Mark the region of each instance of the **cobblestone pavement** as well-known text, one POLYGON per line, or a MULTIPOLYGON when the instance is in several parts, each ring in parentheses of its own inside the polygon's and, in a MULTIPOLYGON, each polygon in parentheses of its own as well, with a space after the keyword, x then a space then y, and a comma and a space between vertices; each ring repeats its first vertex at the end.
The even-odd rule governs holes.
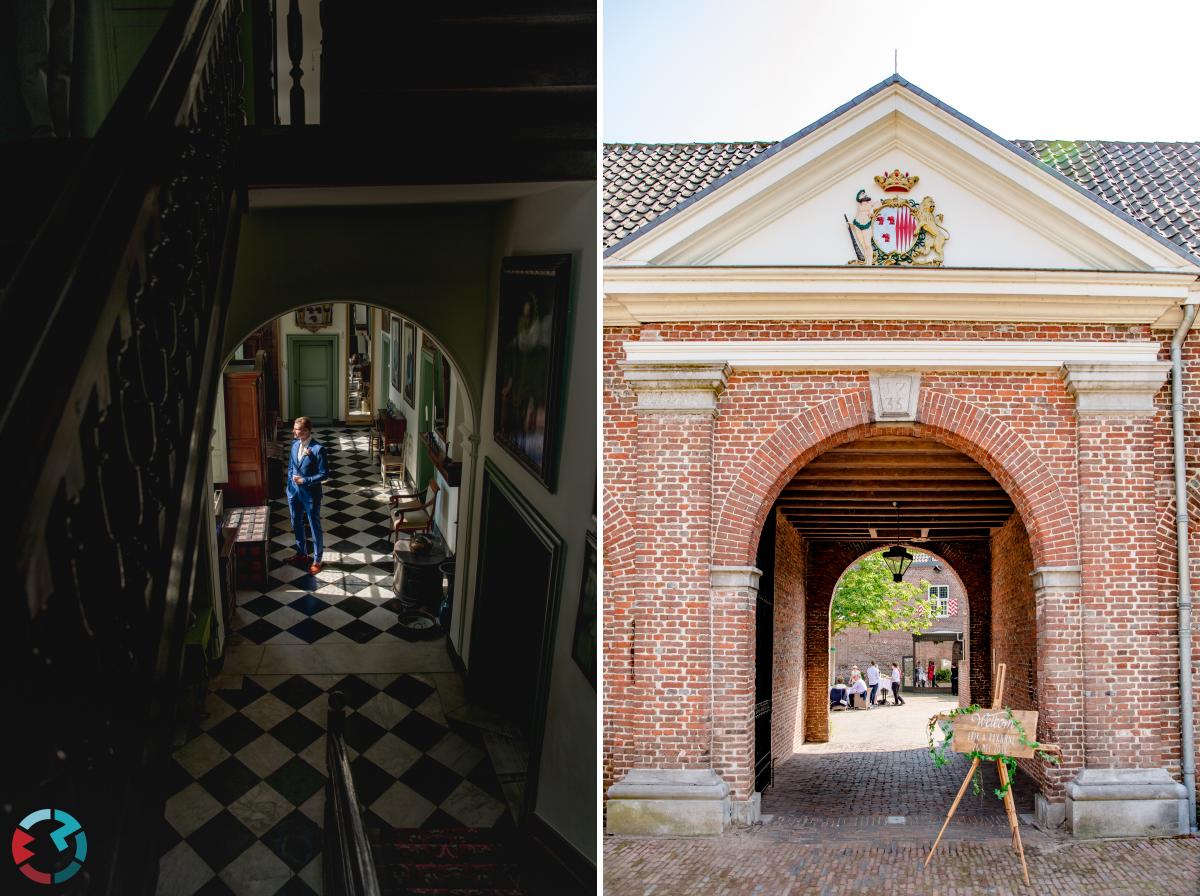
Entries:
POLYGON ((941 847, 928 869, 922 866, 932 838, 922 843, 882 841, 845 843, 833 836, 823 844, 790 842, 775 835, 767 825, 717 838, 677 840, 606 839, 604 866, 606 896, 712 896, 749 894, 760 896, 956 896, 1028 894, 1044 896, 1188 896, 1200 893, 1200 838, 1151 841, 1062 842, 1045 845, 1026 844, 1031 886, 1024 887, 1018 861, 1006 840, 984 843, 955 841, 941 847))
POLYGON ((763 794, 763 823, 716 838, 673 840, 607 837, 604 846, 604 892, 610 896, 680 896, 697 894, 751 894, 755 896, 848 896, 852 894, 934 896, 962 896, 1036 893, 1040 896, 1200 896, 1200 838, 1090 842, 1075 841, 1061 833, 1045 832, 1031 825, 1033 783, 1019 773, 1013 787, 1032 887, 1024 887, 1002 804, 990 791, 999 785, 994 767, 985 769, 982 795, 966 794, 928 870, 923 863, 970 763, 965 757, 952 753, 950 765, 936 770, 927 752, 925 723, 931 715, 952 704, 951 697, 907 694, 908 705, 833 715, 829 744, 807 744, 775 769, 774 784, 763 794))
MULTIPOLYGON (((960 754, 948 753, 949 765, 936 769, 928 752, 927 722, 930 716, 955 704, 953 697, 906 694, 907 705, 832 714, 830 742, 804 745, 789 759, 775 766, 773 785, 763 793, 762 813, 772 819, 767 824, 789 828, 794 837, 805 836, 820 842, 832 828, 843 832, 885 828, 891 836, 912 837, 914 829, 933 826, 935 836, 969 767, 969 760, 960 754)), ((999 835, 1007 843, 1008 833, 1003 804, 991 793, 999 784, 995 766, 983 767, 982 792, 976 796, 970 789, 960 805, 947 836, 985 838, 999 835)), ((1019 813, 1032 812, 1034 786, 1020 771, 1014 782, 1014 797, 1019 813)))

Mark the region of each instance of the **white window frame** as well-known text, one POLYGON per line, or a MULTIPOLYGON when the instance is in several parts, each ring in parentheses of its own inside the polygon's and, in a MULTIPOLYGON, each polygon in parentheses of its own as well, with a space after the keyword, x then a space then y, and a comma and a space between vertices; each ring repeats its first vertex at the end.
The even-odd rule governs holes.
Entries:
POLYGON ((936 605, 935 614, 936 618, 946 618, 950 616, 948 607, 949 599, 949 589, 948 585, 929 585, 927 595, 930 600, 936 601, 936 605))

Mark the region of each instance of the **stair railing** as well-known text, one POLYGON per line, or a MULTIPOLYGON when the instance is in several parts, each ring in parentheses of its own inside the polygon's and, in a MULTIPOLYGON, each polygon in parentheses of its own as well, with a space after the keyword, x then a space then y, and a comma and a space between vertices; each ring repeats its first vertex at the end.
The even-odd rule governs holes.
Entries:
POLYGON ((327 773, 323 870, 325 896, 379 896, 380 889, 376 870, 363 824, 344 737, 346 699, 340 691, 330 693, 326 744, 327 773))
POLYGON ((212 525, 212 499, 205 488, 223 328, 238 234, 242 67, 238 39, 243 0, 181 0, 174 4, 93 141, 89 151, 0 298, 0 316, 10 337, 0 357, 0 447, 5 456, 6 558, 16 572, 0 606, 0 644, 12 693, 21 695, 21 736, 10 739, 11 790, 0 813, 28 805, 55 805, 77 817, 87 830, 89 892, 121 895, 154 890, 163 803, 159 777, 169 746, 187 617, 192 595, 205 574, 197 562, 204 526, 212 525))

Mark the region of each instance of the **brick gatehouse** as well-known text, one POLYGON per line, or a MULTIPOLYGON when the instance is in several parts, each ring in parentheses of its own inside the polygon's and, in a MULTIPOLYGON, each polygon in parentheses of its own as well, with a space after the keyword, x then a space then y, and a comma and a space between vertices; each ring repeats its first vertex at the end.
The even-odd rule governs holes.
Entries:
MULTIPOLYGON (((1077 836, 1180 833, 1195 825, 1194 734, 1185 738, 1173 456, 1170 347, 1200 299, 1199 145, 1007 142, 895 76, 785 141, 773 144, 612 145, 606 151, 604 358, 604 779, 610 832, 652 834, 711 833, 754 820, 770 766, 802 742, 828 740, 829 601, 838 578, 861 555, 896 543, 941 558, 959 575, 968 607, 960 701, 990 701, 994 663, 1007 664, 1006 705, 1039 711, 1038 737, 1064 749, 1060 768, 1022 759, 1043 822, 1070 824, 1077 836)), ((1188 502, 1195 514, 1200 337, 1193 329, 1181 348, 1188 502)))

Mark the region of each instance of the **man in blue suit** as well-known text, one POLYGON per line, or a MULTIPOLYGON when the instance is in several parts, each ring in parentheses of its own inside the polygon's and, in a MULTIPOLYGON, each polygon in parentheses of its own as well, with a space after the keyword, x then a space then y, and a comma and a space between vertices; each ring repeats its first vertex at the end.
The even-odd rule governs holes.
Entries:
POLYGON ((309 572, 315 574, 322 570, 323 536, 320 518, 320 508, 322 496, 322 483, 328 476, 325 448, 311 438, 311 419, 301 416, 295 420, 293 430, 294 439, 289 456, 287 496, 296 543, 296 554, 290 562, 308 565, 310 559, 306 545, 305 518, 312 533, 313 550, 309 572))

